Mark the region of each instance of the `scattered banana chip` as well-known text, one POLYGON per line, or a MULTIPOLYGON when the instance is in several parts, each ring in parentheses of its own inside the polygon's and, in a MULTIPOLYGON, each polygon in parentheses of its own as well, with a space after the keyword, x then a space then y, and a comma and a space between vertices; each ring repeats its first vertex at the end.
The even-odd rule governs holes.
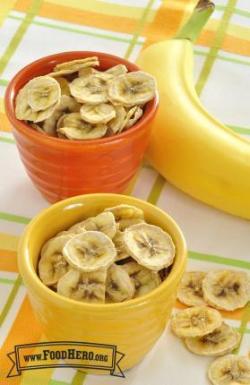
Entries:
POLYGON ((150 75, 142 71, 135 71, 137 72, 132 72, 122 75, 115 77, 110 81, 108 89, 108 93, 110 100, 120 103, 125 106, 141 105, 147 102, 152 99, 155 95, 156 86, 155 79, 150 75))
MULTIPOLYGON (((41 251, 41 256, 38 266, 38 275, 43 283, 61 295, 84 302, 101 302, 116 303, 143 296, 158 287, 166 278, 171 267, 167 269, 163 268, 159 273, 152 266, 148 268, 137 262, 128 249, 124 240, 125 234, 136 226, 143 225, 151 226, 144 221, 144 213, 140 208, 130 205, 118 205, 106 209, 93 217, 89 217, 75 224, 68 229, 61 231, 44 245, 41 251)), ((157 226, 152 227, 162 230, 157 226)))
POLYGON ((107 274, 106 269, 101 269, 96 271, 90 272, 81 272, 75 269, 71 269, 58 281, 57 290, 58 293, 64 296, 78 301, 96 303, 104 303, 105 299, 105 286, 106 278, 107 274))
MULTIPOLYGON (((156 93, 156 83, 152 76, 142 71, 128 72, 126 65, 118 64, 104 71, 93 68, 101 66, 98 57, 94 56, 58 64, 46 75, 36 77, 31 80, 18 92, 15 103, 15 112, 17 119, 24 121, 39 132, 52 136, 70 140, 89 140, 116 135, 130 128, 143 116, 145 103, 153 98, 156 93), (79 113, 73 126, 63 124, 64 120, 69 113, 79 113)), ((67 117, 72 124, 73 117, 67 117)))
POLYGON ((230 311, 240 308, 244 307, 250 298, 250 280, 248 274, 244 272, 229 270, 220 270, 218 271, 212 271, 207 274, 202 283, 202 285, 205 301, 210 305, 216 308, 225 310, 230 311))
POLYGON ((205 336, 193 338, 185 338, 184 341, 187 348, 193 353, 198 355, 209 356, 218 356, 230 353, 234 349, 238 346, 241 338, 240 333, 236 331, 230 326, 223 322, 221 326, 205 336))
POLYGON ((177 293, 177 297, 181 303, 182 303, 188 306, 199 306, 206 305, 203 294, 202 283, 203 280, 207 273, 196 271, 193 272, 186 272, 183 277, 179 286, 177 293))
POLYGON ((175 246, 170 235, 157 226, 152 225, 145 223, 140 223, 131 226, 126 229, 124 233, 124 240, 126 247, 131 255, 139 264, 148 268, 152 270, 158 271, 172 264, 175 254, 175 246))
POLYGON ((120 266, 114 264, 108 269, 107 276, 106 295, 109 302, 122 302, 130 299, 134 296, 135 288, 133 282, 130 278, 129 274, 120 266))
POLYGON ((114 108, 111 104, 103 103, 101 103, 97 105, 89 105, 85 104, 81 106, 80 113, 83 120, 92 124, 108 123, 111 120, 116 116, 116 112, 114 108))
POLYGON ((233 354, 218 358, 214 361, 212 363, 209 367, 208 371, 208 375, 209 379, 213 385, 244 385, 242 384, 249 385, 250 383, 250 360, 246 357, 231 355, 233 354))
POLYGON ((86 231, 74 237, 68 241, 65 245, 63 249, 63 254, 65 258, 71 266, 81 271, 88 272, 94 271, 100 268, 108 268, 115 260, 117 253, 115 247, 113 243, 109 237, 103 233, 98 231, 86 231))
POLYGON ((222 322, 222 318, 219 312, 217 310, 207 307, 202 306, 196 307, 189 308, 179 312, 172 317, 171 324, 172 329, 175 334, 179 337, 201 337, 213 332, 213 331, 221 326, 222 322))

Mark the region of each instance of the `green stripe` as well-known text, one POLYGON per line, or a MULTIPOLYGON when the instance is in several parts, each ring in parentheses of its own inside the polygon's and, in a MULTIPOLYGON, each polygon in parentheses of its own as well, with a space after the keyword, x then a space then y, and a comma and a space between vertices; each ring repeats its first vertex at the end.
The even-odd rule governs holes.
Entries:
POLYGON ((4 212, 0 212, 0 220, 6 220, 4 221, 14 222, 22 224, 27 224, 29 223, 31 219, 23 216, 20 216, 4 212))
POLYGON ((77 371, 75 375, 72 380, 71 385, 82 385, 86 377, 86 373, 78 371, 77 371))
POLYGON ((229 0, 218 28, 216 32, 214 40, 212 43, 213 46, 210 49, 204 64, 198 80, 196 86, 196 90, 199 96, 200 95, 206 83, 211 71, 222 43, 224 38, 225 32, 228 26, 231 17, 233 13, 233 9, 237 2, 237 0, 229 0))
POLYGON ((14 140, 10 138, 2 137, 0 135, 0 142, 11 143, 11 144, 15 144, 15 140, 14 140))
POLYGON ((250 126, 249 128, 245 127, 241 127, 232 125, 228 125, 229 129, 230 128, 237 133, 245 135, 250 135, 250 126))
POLYGON ((0 79, 0 84, 1 86, 5 86, 6 87, 8 85, 9 81, 5 79, 0 79))
POLYGON ((12 305, 14 301, 20 286, 21 286, 22 282, 20 275, 19 274, 14 284, 7 301, 0 315, 0 326, 2 325, 12 305))
MULTIPOLYGON (((99 33, 95 32, 86 31, 75 28, 63 26, 55 24, 48 23, 46 22, 33 20, 32 24, 49 28, 68 32, 71 32, 84 35, 100 38, 104 38, 108 40, 111 40, 121 42, 130 43, 132 39, 109 35, 99 33)), ((22 20, 22 18, 17 16, 14 16, 10 15, 9 18, 18 20, 22 20)), ((139 42, 138 44, 144 44, 139 42)))
POLYGON ((36 15, 37 14, 42 3, 42 0, 33 0, 31 5, 27 12, 26 16, 25 17, 20 24, 9 44, 1 58, 0 65, 0 73, 2 73, 5 69, 9 62, 23 38, 23 37, 31 23, 32 23, 33 19, 36 15))
POLYGON ((147 201, 153 204, 156 204, 159 198, 163 188, 165 184, 165 179, 160 175, 158 175, 155 181, 147 199, 147 201))
POLYGON ((154 0, 149 0, 142 14, 142 16, 138 23, 138 25, 135 31, 131 42, 127 49, 125 55, 123 56, 127 59, 129 58, 136 44, 138 44, 138 39, 139 37, 142 33, 144 26, 145 23, 151 8, 153 6, 154 0))
MULTIPOLYGON (((245 65, 250 66, 250 61, 243 60, 225 56, 225 55, 218 54, 217 56, 217 60, 218 59, 229 62, 245 65)), ((202 56, 206 56, 209 54, 206 52, 195 49, 194 51, 196 55, 202 56)))
MULTIPOLYGON (((250 12, 248 11, 237 8, 234 8, 234 14, 235 14, 246 17, 250 17, 250 12)), ((221 5, 216 5, 216 7, 215 8, 220 11, 223 11, 225 8, 225 6, 221 5)))
POLYGON ((3 284, 12 284, 16 281, 13 279, 1 278, 0 276, 0 283, 3 284))
POLYGON ((195 260, 210 262, 218 264, 236 267, 250 270, 250 262, 242 260, 240 260, 229 258, 213 255, 205 254, 192 251, 189 251, 189 258, 195 260))
POLYGON ((69 385, 69 384, 63 381, 53 380, 55 379, 50 379, 48 385, 69 385))
POLYGON ((247 325, 250 320, 250 301, 245 308, 244 311, 243 316, 242 314, 241 324, 238 331, 239 331, 240 335, 241 333, 241 338, 240 343, 237 349, 234 350, 234 353, 238 353, 240 349, 241 344, 243 337, 246 332, 247 328, 247 325))

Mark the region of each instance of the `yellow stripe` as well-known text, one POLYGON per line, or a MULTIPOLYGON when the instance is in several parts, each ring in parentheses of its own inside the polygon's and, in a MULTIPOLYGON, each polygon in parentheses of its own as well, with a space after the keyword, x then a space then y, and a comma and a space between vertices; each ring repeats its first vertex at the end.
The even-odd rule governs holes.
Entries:
POLYGON ((13 7, 16 2, 16 0, 10 0, 2 2, 1 1, 0 14, 0 26, 2 25, 5 19, 9 12, 13 7))
POLYGON ((5 113, 4 103, 4 99, 2 98, 0 98, 0 113, 5 113))
POLYGON ((1 250, 5 250, 16 251, 17 249, 19 238, 19 237, 8 234, 2 233, 0 233, 0 248, 1 250))
MULTIPOLYGON (((75 8, 80 10, 92 12, 113 16, 120 16, 127 17, 133 19, 140 19, 144 11, 144 7, 136 7, 116 4, 114 3, 105 3, 104 1, 92 0, 86 0, 82 1, 76 0, 49 0, 48 3, 67 7, 75 8)), ((155 10, 151 10, 149 14, 149 21, 153 20, 155 14, 155 10)))

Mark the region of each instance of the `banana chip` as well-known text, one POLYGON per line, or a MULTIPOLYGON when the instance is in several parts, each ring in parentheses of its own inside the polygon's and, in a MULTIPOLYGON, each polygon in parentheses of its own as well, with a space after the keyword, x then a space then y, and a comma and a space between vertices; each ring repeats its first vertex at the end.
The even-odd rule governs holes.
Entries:
POLYGON ((121 266, 126 272, 127 272, 131 279, 134 284, 135 290, 135 297, 139 297, 148 293, 159 286, 161 282, 161 280, 158 273, 141 266, 135 262, 130 262, 121 266))
POLYGON ((250 299, 250 281, 249 277, 247 273, 238 271, 230 270, 220 270, 218 271, 212 271, 207 274, 202 283, 204 297, 207 303, 216 308, 229 311, 244 307, 250 299))
POLYGON ((108 102, 107 91, 107 81, 99 77, 94 74, 90 76, 86 77, 82 77, 74 79, 69 85, 71 94, 78 101, 81 103, 85 103, 95 105, 108 102))
POLYGON ((143 109, 138 106, 136 106, 132 108, 128 111, 125 121, 125 125, 124 128, 129 128, 133 126, 141 117, 143 114, 143 109))
POLYGON ((117 76, 122 75, 128 72, 128 70, 126 66, 122 64, 119 64, 115 66, 110 68, 107 71, 106 69, 106 73, 111 74, 114 76, 117 76))
POLYGON ((101 268, 108 268, 115 260, 117 253, 115 247, 113 243, 109 237, 103 233, 98 231, 87 231, 75 236, 66 243, 63 249, 63 254, 65 258, 71 266, 75 268, 85 272, 89 272, 97 270, 101 268))
POLYGON ((112 212, 114 216, 116 221, 119 222, 124 219, 144 219, 144 215, 143 210, 142 210, 137 207, 129 205, 123 204, 108 208, 107 207, 104 211, 112 212))
POLYGON ((107 130, 107 126, 103 124, 92 125, 82 120, 80 113, 69 113, 71 114, 66 114, 62 116, 58 122, 57 127, 57 132, 65 136, 69 139, 75 140, 90 139, 95 139, 100 138, 104 136, 107 130))
POLYGON ((244 385, 242 384, 249 385, 250 383, 250 361, 248 358, 234 355, 226 355, 228 356, 221 357, 212 362, 213 363, 209 366, 208 375, 209 379, 213 385, 244 385))
POLYGON ((239 332, 236 331, 230 326, 223 322, 220 327, 216 329, 212 332, 206 335, 201 337, 191 338, 185 338, 184 341, 187 348, 193 353, 198 355, 209 356, 218 356, 230 353, 234 349, 239 345, 241 336, 239 332))
POLYGON ((179 337, 201 337, 213 332, 213 331, 221 326, 222 322, 222 318, 220 314, 217 310, 202 306, 200 307, 195 307, 189 308, 179 312, 172 317, 171 324, 172 329, 174 333, 179 337))
POLYGON ((115 235, 117 231, 117 227, 114 216, 111 212, 104 212, 94 217, 91 217, 71 227, 70 226, 69 232, 78 233, 80 233, 84 231, 98 231, 102 232, 112 239, 115 235))
POLYGON ((77 270, 71 269, 58 281, 57 292, 62 295, 69 298, 79 301, 83 302, 98 303, 104 303, 105 299, 105 288, 106 276, 107 274, 105 269, 101 269, 97 271, 91 272, 81 272, 77 270))
POLYGON ((131 226, 125 230, 124 235, 124 240, 126 247, 131 255, 139 264, 152 270, 158 271, 172 264, 175 256, 175 247, 171 237, 164 231, 159 227, 145 223, 140 223, 131 226))
POLYGON ((49 286, 51 285, 55 285, 61 277, 68 271, 69 267, 68 263, 64 257, 62 252, 63 248, 68 241, 72 237, 68 233, 67 235, 63 235, 55 237, 49 240, 43 247, 41 253, 41 258, 38 265, 38 269, 39 275, 41 279, 45 284, 49 286))
POLYGON ((145 103, 152 99, 155 95, 156 86, 155 79, 150 75, 142 71, 135 71, 137 72, 132 72, 122 75, 115 77, 109 82, 108 89, 108 94, 110 99, 123 105, 126 106, 140 105, 145 103))
POLYGON ((130 255, 126 247, 123 237, 124 234, 120 231, 118 230, 115 235, 113 239, 113 242, 116 248, 117 252, 116 261, 120 261, 125 259, 129 257, 130 255))
POLYGON ((56 65, 53 70, 53 72, 49 73, 49 76, 54 77, 60 77, 64 75, 69 75, 89 67, 97 66, 99 65, 99 61, 97 57, 91 57, 87 58, 74 60, 56 65))
POLYGON ((179 286, 177 293, 177 297, 179 301, 188 306, 199 306, 206 305, 204 298, 202 286, 202 282, 207 273, 196 271, 193 272, 186 272, 183 277, 179 286))
POLYGON ((92 124, 108 123, 111 120, 116 116, 116 112, 113 106, 110 104, 104 103, 100 103, 102 104, 94 105, 88 105, 86 104, 81 106, 80 113, 83 120, 92 124))
POLYGON ((50 107, 54 105, 59 103, 61 95, 61 90, 60 86, 56 80, 48 76, 40 76, 34 78, 27 83, 25 87, 27 91, 27 102, 33 111, 37 112, 46 110, 50 107))
POLYGON ((133 283, 128 274, 122 267, 114 264, 108 269, 107 276, 106 295, 109 302, 122 302, 131 299, 134 295, 135 289, 133 283))
POLYGON ((108 126, 112 133, 112 134, 121 133, 125 126, 127 121, 126 120, 127 114, 125 108, 122 106, 115 106, 115 110, 116 114, 114 118, 110 121, 108 126))

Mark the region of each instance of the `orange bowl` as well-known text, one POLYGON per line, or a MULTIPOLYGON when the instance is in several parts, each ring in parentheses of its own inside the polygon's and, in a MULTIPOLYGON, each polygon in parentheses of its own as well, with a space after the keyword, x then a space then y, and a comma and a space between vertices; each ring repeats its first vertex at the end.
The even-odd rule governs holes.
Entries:
POLYGON ((90 56, 98 56, 101 70, 105 70, 117 64, 125 64, 129 71, 138 71, 139 67, 122 58, 101 52, 81 51, 73 51, 48 56, 33 62, 18 72, 9 84, 5 96, 5 106, 7 116, 12 126, 20 156, 28 174, 34 184, 48 201, 53 202, 75 195, 98 192, 107 192, 120 193, 124 191, 138 169, 149 141, 151 122, 156 112, 158 104, 157 97, 147 103, 143 116, 133 127, 122 133, 114 136, 98 139, 81 141, 75 140, 67 140, 46 135, 36 131, 15 117, 15 98, 19 90, 33 77, 49 73, 56 64, 90 56))

